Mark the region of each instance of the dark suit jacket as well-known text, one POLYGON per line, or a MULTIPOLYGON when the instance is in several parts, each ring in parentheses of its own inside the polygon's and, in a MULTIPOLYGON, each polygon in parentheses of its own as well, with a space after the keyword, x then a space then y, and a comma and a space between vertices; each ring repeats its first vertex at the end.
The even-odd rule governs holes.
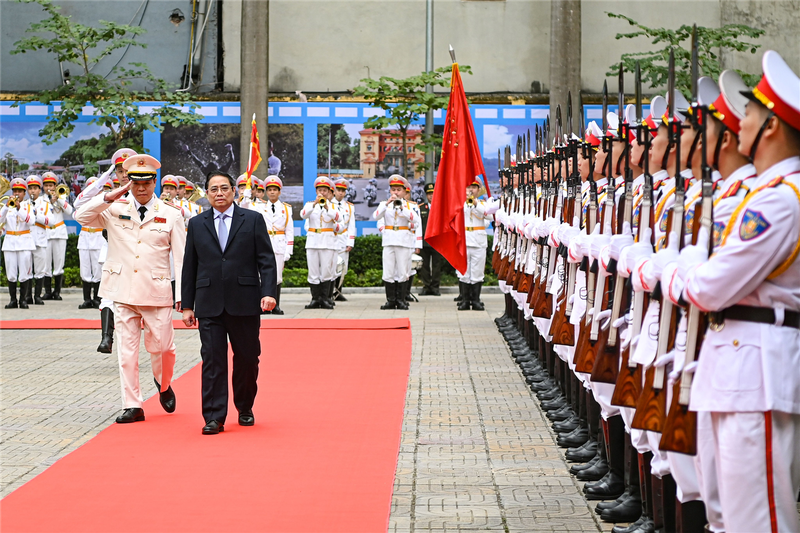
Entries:
POLYGON ((212 208, 191 219, 189 224, 183 264, 181 301, 183 309, 194 309, 196 318, 221 316, 223 310, 234 316, 258 315, 261 311, 260 302, 265 295, 275 297, 277 292, 277 276, 276 263, 265 223, 261 214, 241 208, 235 203, 225 253, 221 251, 217 233, 214 224, 214 216, 216 211, 212 208))

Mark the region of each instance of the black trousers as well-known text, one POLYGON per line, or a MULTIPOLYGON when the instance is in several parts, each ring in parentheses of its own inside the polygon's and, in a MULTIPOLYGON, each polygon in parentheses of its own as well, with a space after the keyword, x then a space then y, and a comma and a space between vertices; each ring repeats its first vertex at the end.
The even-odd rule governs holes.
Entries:
POLYGON ((418 273, 423 285, 423 287, 434 292, 439 292, 441 276, 444 259, 442 255, 432 247, 427 246, 423 246, 420 255, 422 259, 422 265, 418 273))
POLYGON ((228 344, 229 340, 233 351, 232 387, 234 398, 234 404, 239 412, 251 410, 256 396, 259 359, 261 348, 259 339, 260 315, 244 316, 233 316, 225 312, 215 317, 197 319, 201 343, 202 371, 202 411, 206 423, 212 420, 225 424, 228 405, 228 344))

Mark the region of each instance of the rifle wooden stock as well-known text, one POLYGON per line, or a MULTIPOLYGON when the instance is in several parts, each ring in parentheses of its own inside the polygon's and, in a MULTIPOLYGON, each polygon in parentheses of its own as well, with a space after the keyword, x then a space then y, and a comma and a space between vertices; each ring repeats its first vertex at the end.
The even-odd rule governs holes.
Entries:
POLYGON ((493 271, 496 273, 498 272, 500 259, 499 246, 498 247, 494 249, 492 256, 492 261, 491 263, 493 271))
POLYGON ((632 367, 630 366, 631 346, 629 343, 621 354, 621 363, 620 368, 611 402, 612 405, 624 407, 635 408, 642 389, 642 366, 637 364, 632 367))
POLYGON ((531 274, 525 274, 524 272, 520 272, 518 276, 519 282, 519 287, 518 292, 522 293, 527 294, 530 288, 532 276, 531 274))
POLYGON ((680 394, 681 378, 679 377, 673 386, 671 402, 668 415, 664 424, 661 439, 659 445, 659 449, 691 455, 695 455, 697 451, 697 413, 689 410, 688 406, 681 405, 679 401, 680 394))
POLYGON ((503 257, 500 263, 500 267, 497 273, 499 279, 505 280, 509 263, 510 254, 508 254, 504 257, 503 257))
MULTIPOLYGON (((608 337, 608 329, 598 328, 597 334, 597 338, 594 342, 590 338, 593 319, 585 321, 581 333, 585 332, 582 349, 581 357, 576 359, 576 371, 584 373, 592 373, 596 358, 599 352, 605 348, 608 337)), ((601 308, 608 307, 608 291, 604 290, 602 294, 601 308)), ((588 301, 587 299, 587 315, 589 310, 588 301)))
POLYGON ((508 285, 513 287, 516 276, 516 257, 514 263, 509 262, 506 272, 505 280, 508 285))
POLYGON ((602 350, 599 350, 592 368, 591 380, 594 382, 614 384, 617 382, 620 365, 620 349, 618 341, 614 346, 609 345, 608 340, 610 329, 606 329, 604 335, 606 341, 602 350))
POLYGON ((564 285, 557 303, 557 309, 550 326, 549 334, 553 340, 553 344, 574 346, 575 340, 575 326, 569 322, 569 318, 566 314, 567 302, 567 287, 564 285))

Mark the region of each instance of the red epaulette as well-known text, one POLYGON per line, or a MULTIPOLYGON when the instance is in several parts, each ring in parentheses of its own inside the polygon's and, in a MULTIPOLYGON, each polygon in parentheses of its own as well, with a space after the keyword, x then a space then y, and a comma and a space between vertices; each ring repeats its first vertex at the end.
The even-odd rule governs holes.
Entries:
POLYGON ((779 176, 767 183, 766 187, 774 187, 783 182, 784 178, 784 176, 779 176))
POLYGON ((177 210, 180 210, 181 208, 169 202, 164 201, 163 203, 166 205, 171 207, 177 210))
POLYGON ((129 202, 128 199, 124 198, 120 198, 116 200, 115 199, 114 203, 118 203, 116 202, 123 203, 127 203, 129 202))

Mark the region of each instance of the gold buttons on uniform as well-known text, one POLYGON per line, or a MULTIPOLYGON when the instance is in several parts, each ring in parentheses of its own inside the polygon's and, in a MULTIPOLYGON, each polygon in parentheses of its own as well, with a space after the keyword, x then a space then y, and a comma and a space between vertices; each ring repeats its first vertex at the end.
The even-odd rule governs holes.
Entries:
POLYGON ((138 270, 134 270, 135 273, 138 273, 138 270))
POLYGON ((740 344, 738 339, 734 339, 733 341, 733 345, 736 347, 740 346, 738 345, 740 344))

